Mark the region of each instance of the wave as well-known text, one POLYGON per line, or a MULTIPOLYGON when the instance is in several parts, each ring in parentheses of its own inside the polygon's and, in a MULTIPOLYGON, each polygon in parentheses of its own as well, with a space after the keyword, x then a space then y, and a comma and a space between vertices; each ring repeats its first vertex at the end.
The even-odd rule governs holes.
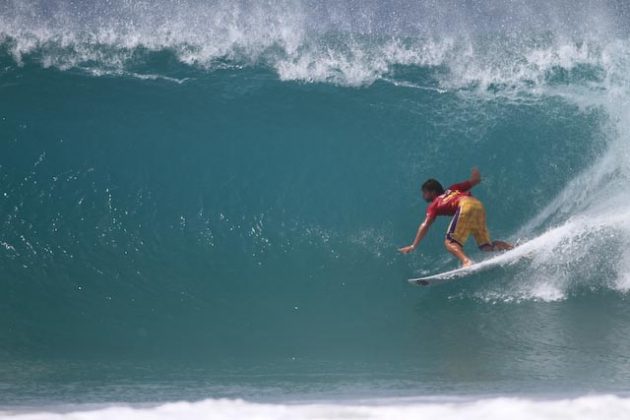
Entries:
MULTIPOLYGON (((155 4, 122 1, 78 3, 14 0, 0 4, 0 90, 10 98, 0 109, 6 136, 0 152, 1 206, 0 256, 6 281, 0 302, 10 315, 0 320, 8 352, 108 353, 177 354, 176 343, 219 358, 259 346, 262 360, 275 350, 281 354, 336 353, 335 338, 346 337, 369 343, 368 337, 390 337, 391 329, 414 330, 416 319, 438 313, 451 317, 452 304, 474 312, 513 310, 549 302, 576 306, 584 295, 592 301, 624 299, 629 290, 630 234, 627 187, 630 176, 630 79, 630 43, 626 31, 627 6, 614 2, 511 2, 513 10, 499 1, 455 7, 452 2, 344 2, 162 2, 155 4), (485 178, 478 194, 488 206, 492 235, 522 242, 526 257, 507 261, 484 278, 429 292, 408 287, 405 278, 453 267, 454 262, 440 247, 441 232, 432 234, 418 256, 405 259, 395 253, 415 228, 424 206, 417 198, 418 183, 430 175, 454 183, 475 164, 480 164, 485 178), (409 313, 419 301, 432 303, 409 313)), ((402 346, 411 338, 398 336, 391 341, 402 346)))

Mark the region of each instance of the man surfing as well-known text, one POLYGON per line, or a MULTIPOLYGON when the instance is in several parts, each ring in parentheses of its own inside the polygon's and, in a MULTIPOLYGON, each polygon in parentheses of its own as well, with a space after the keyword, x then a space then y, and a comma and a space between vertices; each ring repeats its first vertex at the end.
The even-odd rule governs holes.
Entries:
POLYGON ((415 238, 412 244, 399 249, 400 253, 407 254, 415 250, 437 216, 453 216, 448 228, 444 244, 448 251, 459 259, 463 267, 471 266, 472 260, 463 252, 463 247, 469 235, 472 234, 479 248, 486 252, 509 250, 514 247, 505 241, 491 241, 486 224, 486 216, 483 204, 471 195, 470 190, 482 181, 478 168, 473 168, 469 179, 460 183, 452 185, 445 191, 440 183, 434 179, 427 180, 421 187, 423 198, 429 203, 424 220, 419 227, 415 238))

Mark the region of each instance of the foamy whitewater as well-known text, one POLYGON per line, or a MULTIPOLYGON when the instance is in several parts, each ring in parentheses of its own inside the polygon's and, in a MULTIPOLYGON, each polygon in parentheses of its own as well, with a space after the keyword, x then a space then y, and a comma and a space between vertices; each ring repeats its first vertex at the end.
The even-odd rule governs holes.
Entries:
MULTIPOLYGON (((54 1, 8 0, 0 5, 0 414, 9 418, 541 418, 625 418, 629 416, 630 282, 630 6, 620 1, 348 1, 54 1), (431 176, 448 185, 465 179, 476 165, 485 179, 473 193, 485 203, 491 235, 520 244, 516 251, 499 257, 497 266, 439 288, 410 287, 406 279, 456 268, 441 242, 449 219, 438 220, 416 253, 403 257, 396 250, 410 241, 425 211, 418 186, 431 176)), ((471 243, 466 245, 474 260, 484 259, 471 243)))
POLYGON ((199 419, 238 419, 242 418, 271 419, 415 419, 419 418, 460 419, 489 419, 510 417, 516 419, 596 419, 600 418, 625 419, 630 408, 630 401, 614 396, 591 396, 574 399, 566 399, 550 401, 538 401, 510 398, 483 399, 472 401, 460 400, 450 400, 419 403, 410 401, 376 401, 348 404, 302 404, 280 405, 248 403, 240 400, 210 400, 194 403, 172 403, 152 408, 135 408, 121 406, 81 411, 71 411, 59 413, 37 413, 19 414, 5 418, 24 420, 60 419, 114 419, 171 419, 176 418, 199 419))

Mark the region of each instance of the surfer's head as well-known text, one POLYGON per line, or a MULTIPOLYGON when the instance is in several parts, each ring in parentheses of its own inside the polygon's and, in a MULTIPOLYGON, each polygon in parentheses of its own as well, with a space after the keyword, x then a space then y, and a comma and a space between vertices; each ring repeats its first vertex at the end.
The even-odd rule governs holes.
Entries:
POLYGON ((421 188, 423 197, 426 202, 431 202, 438 196, 444 194, 444 189, 438 181, 434 179, 429 179, 423 183, 421 188))

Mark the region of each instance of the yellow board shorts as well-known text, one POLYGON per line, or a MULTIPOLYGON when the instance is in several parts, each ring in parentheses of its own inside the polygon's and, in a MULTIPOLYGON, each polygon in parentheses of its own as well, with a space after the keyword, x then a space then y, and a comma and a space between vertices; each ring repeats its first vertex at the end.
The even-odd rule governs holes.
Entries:
POLYGON ((486 217, 485 210, 482 203, 474 197, 467 197, 460 200, 459 206, 449 225, 446 236, 448 240, 455 242, 463 246, 471 233, 480 248, 492 244, 486 224, 486 217))

